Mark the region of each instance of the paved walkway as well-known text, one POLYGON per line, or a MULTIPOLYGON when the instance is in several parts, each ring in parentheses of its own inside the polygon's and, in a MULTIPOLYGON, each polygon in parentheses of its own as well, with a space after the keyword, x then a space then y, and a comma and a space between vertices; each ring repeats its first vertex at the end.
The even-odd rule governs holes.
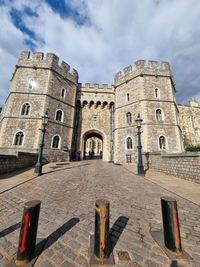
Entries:
MULTIPOLYGON (((36 178, 37 176, 34 172, 34 168, 28 168, 26 169, 20 170, 10 173, 2 175, 0 175, 0 193, 2 193, 26 182, 32 180, 36 178)), ((65 166, 70 164, 65 162, 61 162, 59 163, 50 163, 43 166, 43 170, 42 171, 44 174, 49 173, 53 171, 58 168, 62 169, 65 166)))
POLYGON ((196 267, 200 266, 200 214, 198 205, 182 197, 180 192, 172 192, 172 188, 164 188, 149 178, 138 177, 129 170, 121 166, 94 160, 70 163, 70 165, 51 166, 43 176, 34 177, 30 180, 0 194, 0 266, 5 266, 8 261, 16 252, 18 242, 20 222, 23 209, 23 203, 29 200, 38 199, 42 200, 38 233, 39 238, 48 238, 44 251, 38 258, 34 266, 39 267, 49 267, 53 266, 72 267, 88 266, 89 257, 88 253, 90 233, 94 231, 94 206, 96 198, 107 198, 110 202, 111 224, 111 237, 114 248, 115 266, 120 267, 146 266, 150 267, 165 266, 192 266, 196 267), (162 228, 160 205, 160 197, 166 195, 174 197, 178 200, 179 215, 181 226, 182 246, 193 258, 192 262, 179 260, 171 262, 151 237, 150 230, 157 230, 162 228), (118 253, 122 251, 126 251, 130 257, 129 261, 120 260, 118 253))
MULTIPOLYGON (((145 178, 153 183, 154 183, 162 187, 167 190, 172 192, 196 204, 200 206, 200 184, 195 183, 188 180, 184 180, 184 179, 169 175, 153 170, 147 170, 149 171, 145 174, 145 178)), ((133 167, 132 164, 126 164, 124 167, 134 174, 137 174, 137 170, 136 167, 133 167)))

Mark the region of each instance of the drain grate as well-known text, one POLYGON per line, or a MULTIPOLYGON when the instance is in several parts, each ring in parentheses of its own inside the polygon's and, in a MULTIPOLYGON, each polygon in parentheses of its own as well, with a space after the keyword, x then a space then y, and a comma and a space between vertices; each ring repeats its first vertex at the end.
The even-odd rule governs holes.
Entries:
POLYGON ((129 253, 126 251, 122 251, 118 252, 118 257, 120 261, 129 261, 130 259, 129 253))

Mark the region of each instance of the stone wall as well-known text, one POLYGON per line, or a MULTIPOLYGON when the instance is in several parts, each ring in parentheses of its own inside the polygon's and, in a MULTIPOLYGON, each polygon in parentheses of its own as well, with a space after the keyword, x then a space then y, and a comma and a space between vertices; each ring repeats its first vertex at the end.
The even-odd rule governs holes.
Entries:
POLYGON ((180 122, 180 126, 182 131, 184 144, 185 147, 193 145, 199 145, 200 143, 200 107, 198 103, 199 102, 194 99, 191 99, 188 104, 189 105, 178 105, 180 122))
POLYGON ((44 149, 44 155, 43 153, 44 159, 44 161, 45 163, 50 162, 69 162, 70 160, 70 151, 65 152, 61 149, 55 149, 51 148, 53 149, 44 149))
POLYGON ((32 166, 36 163, 37 158, 37 154, 21 152, 19 152, 15 155, 10 155, 0 154, 0 175, 2 174, 9 173, 13 171, 21 169, 32 166))
POLYGON ((154 169, 163 172, 167 174, 173 175, 193 182, 200 183, 200 153, 196 152, 189 152, 185 153, 170 154, 152 153, 144 153, 144 163, 145 169, 154 169))

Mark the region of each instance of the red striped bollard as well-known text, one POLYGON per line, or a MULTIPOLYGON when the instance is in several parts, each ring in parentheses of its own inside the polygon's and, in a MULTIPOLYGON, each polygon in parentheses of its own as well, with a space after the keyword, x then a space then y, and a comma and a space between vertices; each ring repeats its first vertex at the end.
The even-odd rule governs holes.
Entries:
POLYGON ((109 225, 109 202, 106 200, 98 200, 96 201, 95 210, 95 227, 94 246, 94 253, 97 259, 103 260, 108 258, 109 257, 110 249, 110 244, 109 225))
POLYGON ((94 267, 99 266, 103 264, 103 266, 113 266, 114 264, 114 260, 110 239, 110 224, 109 207, 109 203, 108 201, 103 199, 98 199, 100 200, 96 200, 95 207, 95 229, 94 234, 91 235, 90 240, 90 267, 94 267))
POLYGON ((35 254, 36 239, 37 233, 38 224, 41 201, 37 200, 33 200, 28 202, 24 204, 24 209, 23 213, 21 229, 19 238, 19 242, 17 256, 15 263, 18 266, 27 264, 29 262, 34 258, 35 254))
POLYGON ((180 233, 179 222, 177 206, 176 200, 170 197, 162 197, 161 200, 162 215, 163 221, 163 225, 164 241, 166 248, 170 250, 172 252, 178 255, 182 254, 181 238, 180 233))

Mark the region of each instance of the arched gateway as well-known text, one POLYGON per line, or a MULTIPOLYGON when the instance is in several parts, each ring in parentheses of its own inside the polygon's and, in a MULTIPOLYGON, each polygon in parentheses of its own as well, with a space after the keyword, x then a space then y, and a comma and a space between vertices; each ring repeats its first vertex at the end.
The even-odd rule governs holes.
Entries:
POLYGON ((82 139, 82 153, 81 158, 84 159, 101 159, 99 158, 105 159, 104 150, 106 150, 105 143, 105 136, 101 131, 94 129, 93 129, 84 133, 81 139, 82 139))

